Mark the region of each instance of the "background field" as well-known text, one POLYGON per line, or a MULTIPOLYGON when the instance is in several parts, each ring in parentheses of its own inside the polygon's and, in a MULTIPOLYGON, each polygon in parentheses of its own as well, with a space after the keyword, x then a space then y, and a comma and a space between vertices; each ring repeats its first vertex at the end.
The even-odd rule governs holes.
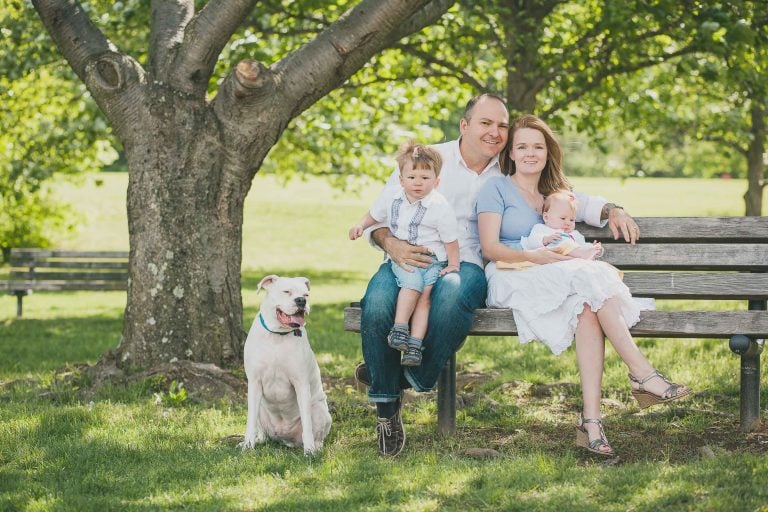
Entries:
MULTIPOLYGON (((77 363, 91 363, 119 342, 124 292, 39 293, 25 299, 25 318, 17 321, 13 297, 0 299, 0 510, 617 510, 760 510, 768 504, 768 491, 760 483, 768 474, 768 431, 738 434, 738 358, 731 354, 724 340, 638 340, 653 362, 675 379, 691 384, 698 393, 681 405, 640 412, 630 397, 625 368, 609 348, 606 374, 604 411, 608 436, 621 458, 617 465, 605 465, 573 447, 573 424, 581 404, 573 350, 555 358, 540 345, 520 347, 514 339, 472 337, 459 354, 459 432, 453 439, 435 435, 435 404, 432 395, 406 395, 405 415, 408 440, 404 455, 394 462, 376 457, 373 411, 351 378, 353 366, 361 359, 358 336, 341 330, 343 305, 358 299, 381 258, 362 241, 349 242, 345 234, 375 196, 378 186, 364 186, 359 195, 341 194, 320 181, 292 182, 285 188, 270 177, 257 177, 247 200, 244 230, 243 295, 248 324, 261 300, 254 287, 265 273, 304 275, 312 280, 313 311, 308 325, 325 380, 335 422, 322 455, 312 458, 273 443, 241 455, 230 436, 242 433, 245 421, 245 400, 204 403, 154 380, 85 397, 77 363), (499 456, 481 460, 470 455, 473 448, 494 448, 499 456)), ((574 180, 578 189, 611 198, 635 215, 740 215, 745 182, 733 180, 612 180, 588 178, 574 180)), ((88 177, 80 187, 61 185, 59 193, 77 206, 83 217, 82 230, 58 241, 57 247, 76 249, 126 249, 128 244, 124 209, 126 176, 120 173, 88 177)), ((763 416, 768 395, 762 392, 763 416)))

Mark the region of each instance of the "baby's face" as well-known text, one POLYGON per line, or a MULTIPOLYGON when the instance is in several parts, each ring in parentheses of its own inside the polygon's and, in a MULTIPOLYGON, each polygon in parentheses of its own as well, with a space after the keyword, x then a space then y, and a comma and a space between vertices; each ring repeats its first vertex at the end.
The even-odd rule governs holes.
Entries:
POLYGON ((575 211, 571 203, 558 200, 554 200, 550 206, 549 210, 543 214, 543 219, 546 225, 551 228, 568 232, 575 230, 575 211))

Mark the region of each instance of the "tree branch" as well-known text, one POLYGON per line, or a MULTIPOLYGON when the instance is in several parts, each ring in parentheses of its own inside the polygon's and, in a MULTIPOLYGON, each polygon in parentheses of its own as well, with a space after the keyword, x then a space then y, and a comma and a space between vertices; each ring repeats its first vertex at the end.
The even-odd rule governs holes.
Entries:
POLYGON ((376 78, 364 81, 357 81, 349 80, 339 87, 340 89, 349 90, 358 90, 362 91, 364 88, 375 84, 390 83, 398 83, 403 81, 414 80, 427 77, 432 78, 444 78, 457 80, 457 75, 453 72, 446 72, 442 73, 431 70, 425 71, 427 72, 415 74, 406 74, 390 77, 375 76, 376 78))
POLYGON ((385 47, 391 46, 401 39, 407 36, 420 31, 426 27, 436 23, 457 0, 431 0, 419 10, 414 13, 407 19, 398 25, 395 30, 388 39, 385 47))
POLYGON ((225 79, 213 104, 219 118, 243 131, 268 118, 282 131, 289 121, 345 81, 356 72, 375 54, 388 46, 394 38, 406 35, 405 25, 411 30, 419 29, 434 19, 438 12, 447 10, 455 0, 362 0, 309 43, 284 58, 269 69, 253 60, 238 64, 238 70, 225 79))
POLYGON ((174 88, 195 95, 205 95, 215 65, 220 53, 239 25, 243 22, 255 5, 256 0, 211 0, 186 26, 183 41, 172 63, 169 63, 170 69, 164 70, 163 74, 168 76, 168 80, 174 88))
POLYGON ((116 48, 91 21, 85 11, 77 0, 33 0, 33 4, 45 26, 59 49, 74 71, 86 86, 94 99, 124 144, 129 144, 131 132, 139 127, 135 117, 146 115, 141 98, 144 94, 145 72, 138 62, 129 56, 119 52, 116 48))
POLYGON ((85 81, 86 65, 101 54, 115 50, 114 46, 91 21, 86 13, 77 0, 32 0, 33 5, 61 53, 81 80, 85 81))
MULTIPOLYGON (((692 46, 688 46, 677 51, 664 55, 661 60, 648 59, 637 62, 630 65, 623 65, 611 67, 605 65, 597 67, 603 71, 596 74, 594 79, 590 82, 573 90, 560 100, 556 102, 548 109, 542 113, 542 117, 546 117, 559 110, 566 107, 569 104, 599 86, 606 77, 611 76, 615 76, 632 72, 664 62, 680 56, 695 52, 697 50, 692 46)), ((561 74, 569 74, 569 70, 564 70, 561 74)))
POLYGON ((462 83, 469 85, 476 91, 485 91, 487 86, 483 83, 476 79, 467 71, 457 66, 446 60, 438 58, 434 55, 416 48, 411 45, 395 45, 394 47, 412 55, 431 65, 440 67, 449 71, 462 83))
POLYGON ((171 51, 178 45, 182 43, 184 35, 184 30, 194 13, 194 0, 152 0, 149 45, 149 68, 152 75, 164 80, 163 71, 167 71, 168 61, 172 58, 171 51))
POLYGON ((711 135, 707 134, 709 135, 704 135, 702 139, 706 141, 719 143, 731 148, 745 157, 748 155, 748 149, 741 147, 737 142, 726 139, 724 136, 711 135))

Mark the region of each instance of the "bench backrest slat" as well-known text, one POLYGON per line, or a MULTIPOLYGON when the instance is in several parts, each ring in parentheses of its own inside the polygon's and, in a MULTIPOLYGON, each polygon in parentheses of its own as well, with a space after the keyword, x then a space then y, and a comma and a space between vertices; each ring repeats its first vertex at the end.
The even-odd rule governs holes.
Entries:
MULTIPOLYGON (((85 261, 81 260, 77 261, 49 260, 34 260, 34 267, 38 269, 50 268, 65 269, 128 269, 128 261, 85 261)), ((28 268, 32 262, 24 264, 11 264, 12 268, 28 268)))
POLYGON ((623 282, 630 288, 633 296, 672 299, 743 299, 764 300, 768 299, 768 273, 727 272, 624 272, 623 282))
MULTIPOLYGON (((652 243, 665 241, 706 243, 708 241, 719 243, 768 243, 768 223, 764 217, 640 217, 635 219, 641 231, 641 238, 640 243, 652 243)), ((597 239, 605 243, 614 242, 613 237, 608 227, 600 228, 580 224, 576 227, 588 240, 597 239)))
POLYGON ((95 259, 99 258, 110 259, 118 258, 128 260, 128 251, 68 251, 39 249, 17 248, 11 248, 11 260, 27 261, 35 259, 61 258, 74 259, 82 258, 89 259, 95 259))
POLYGON ((12 280, 16 279, 25 280, 99 280, 103 281, 108 280, 127 280, 127 272, 39 272, 31 273, 28 271, 21 272, 17 271, 11 271, 10 276, 12 280))
POLYGON ((742 244, 735 248, 728 244, 710 244, 646 243, 642 242, 636 245, 622 244, 605 244, 605 254, 602 259, 624 270, 643 269, 655 269, 702 270, 711 269, 734 270, 768 270, 768 244, 742 244))
POLYGON ((5 287, 11 293, 26 292, 34 290, 127 290, 128 272, 128 251, 67 251, 20 248, 11 251, 10 260, 11 266, 8 280, 5 287))
POLYGON ((127 290, 127 280, 46 280, 42 281, 12 281, 8 284, 7 289, 12 292, 16 290, 55 291, 108 291, 127 290))

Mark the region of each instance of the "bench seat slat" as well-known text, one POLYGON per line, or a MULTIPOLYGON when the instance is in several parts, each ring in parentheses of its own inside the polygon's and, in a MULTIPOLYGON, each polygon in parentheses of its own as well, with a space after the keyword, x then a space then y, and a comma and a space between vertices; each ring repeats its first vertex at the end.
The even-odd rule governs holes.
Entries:
MULTIPOLYGON (((768 338, 768 312, 764 311, 661 311, 642 311, 640 321, 631 329, 632 335, 652 337, 687 338, 728 338, 735 334, 742 334, 759 338, 768 338)), ((503 309, 477 309, 475 313, 470 335, 517 335, 516 327, 511 310, 503 309)), ((360 307, 350 307, 344 310, 344 330, 360 332, 360 307)))
POLYGON ((92 259, 110 259, 119 258, 127 260, 129 255, 128 251, 73 251, 53 250, 14 248, 11 251, 11 262, 18 261, 26 262, 37 259, 60 258, 73 259, 77 258, 92 259))
POLYGON ((623 280, 630 289, 633 296, 675 299, 743 299, 764 300, 768 299, 768 273, 734 272, 730 273, 722 272, 715 273, 703 272, 694 273, 680 272, 625 272, 623 280))
POLYGON ((605 245, 605 254, 602 259, 623 270, 669 270, 673 269, 686 270, 743 270, 768 271, 767 244, 742 244, 737 249, 727 244, 678 244, 674 243, 656 244, 641 243, 633 246, 625 243, 605 245))

